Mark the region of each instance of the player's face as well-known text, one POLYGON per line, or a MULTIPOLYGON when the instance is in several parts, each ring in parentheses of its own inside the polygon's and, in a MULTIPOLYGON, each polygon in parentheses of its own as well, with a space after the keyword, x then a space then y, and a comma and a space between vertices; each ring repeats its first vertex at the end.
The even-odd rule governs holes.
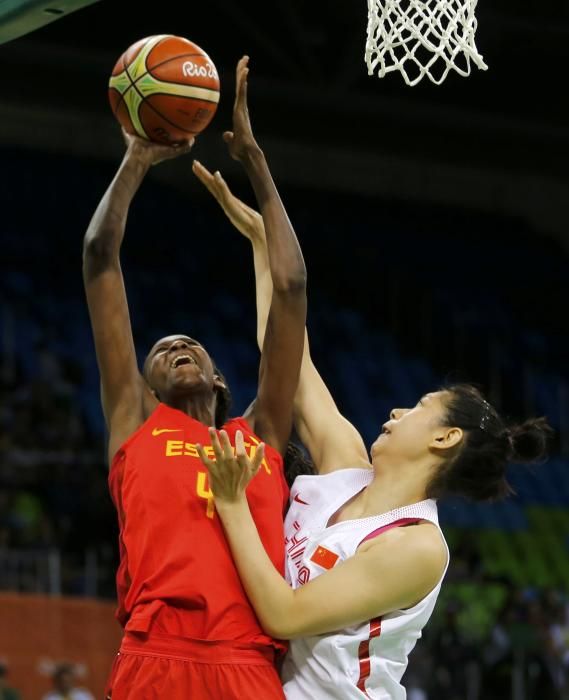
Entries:
POLYGON ((449 430, 444 424, 446 409, 444 401, 444 392, 436 392, 424 395, 413 408, 398 408, 391 411, 390 420, 382 426, 382 431, 372 446, 371 453, 373 458, 384 458, 389 456, 390 460, 411 461, 425 457, 434 449, 449 430))
POLYGON ((182 394, 190 391, 193 392, 200 389, 213 391, 215 382, 213 362, 204 347, 197 341, 185 335, 173 335, 161 339, 153 346, 146 360, 144 374, 151 388, 156 391, 161 400, 167 401, 169 396, 182 394))

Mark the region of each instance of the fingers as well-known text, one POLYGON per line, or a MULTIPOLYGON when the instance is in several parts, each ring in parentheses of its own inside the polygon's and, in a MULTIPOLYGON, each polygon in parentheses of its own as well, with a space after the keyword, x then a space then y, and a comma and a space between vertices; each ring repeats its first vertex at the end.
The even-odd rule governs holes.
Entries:
POLYGON ((235 107, 238 108, 239 106, 243 107, 247 105, 247 78, 249 70, 248 66, 249 58, 248 56, 243 56, 238 63, 236 74, 236 102, 235 107))
POLYGON ((220 437, 222 445, 223 452, 223 456, 226 461, 230 461, 234 459, 233 447, 232 446, 227 433, 225 430, 220 430, 220 437))
POLYGON ((213 176, 211 172, 197 160, 192 161, 192 170, 194 173, 203 184, 207 186, 207 184, 213 180, 213 176))
POLYGON ((259 469, 264 457, 264 444, 259 445, 255 453, 252 462, 247 454, 245 447, 243 435, 241 431, 236 431, 235 448, 235 453, 236 459, 242 471, 246 476, 247 481, 254 477, 259 469))
POLYGON ((237 76, 239 75, 240 71, 241 71, 248 66, 249 59, 249 55, 244 55, 239 60, 237 64, 237 76))
POLYGON ((195 142, 195 138, 191 137, 185 140, 166 143, 158 143, 142 137, 128 133, 123 127, 121 130, 124 141, 128 147, 135 147, 139 150, 152 154, 159 162, 160 158, 164 159, 186 154, 191 150, 195 142))
POLYGON ((223 459, 223 450, 221 446, 217 432, 214 428, 209 428, 209 433, 216 460, 217 462, 221 462, 223 459))
POLYGON ((180 153, 183 154, 189 153, 193 146, 195 142, 195 138, 191 136, 191 138, 184 142, 182 142, 177 146, 180 150, 180 153))
POLYGON ((249 70, 248 68, 244 68, 242 73, 239 84, 238 97, 240 105, 247 106, 247 91, 248 83, 247 78, 249 70))
POLYGON ((265 444, 261 443, 258 447, 253 459, 252 464, 252 471, 253 477, 258 472, 263 461, 265 456, 265 444))
POLYGON ((227 131, 223 133, 223 140, 228 144, 232 143, 232 142, 234 138, 234 133, 231 131, 227 131))
POLYGON ((212 466, 215 467, 215 463, 206 456, 203 446, 197 442, 196 448, 203 464, 210 470, 212 466))
POLYGON ((245 450, 244 439, 243 434, 241 430, 237 430, 236 433, 235 443, 236 447, 236 454, 240 455, 245 454, 245 450))
POLYGON ((248 468, 249 464, 249 459, 245 449, 244 439, 242 431, 238 430, 236 433, 235 444, 235 452, 237 460, 240 466, 244 469, 248 468))
POLYGON ((213 174, 204 166, 198 161, 194 160, 192 164, 192 170, 195 175, 215 198, 219 199, 215 180, 213 174))
POLYGON ((220 172, 216 171, 213 175, 213 181, 222 199, 226 199, 231 193, 228 186, 224 180, 220 172))
POLYGON ((222 430, 218 433, 214 428, 210 428, 209 432, 216 460, 223 460, 227 463, 237 460, 240 465, 249 469, 252 467, 256 471, 264 459, 265 448, 264 443, 260 444, 255 453, 253 461, 250 460, 245 447, 244 437, 242 431, 236 431, 235 440, 235 451, 231 443, 229 437, 226 431, 222 430))
POLYGON ((193 136, 187 140, 175 142, 165 146, 168 149, 172 152, 175 156, 184 155, 190 152, 195 142, 195 138, 193 136))
POLYGON ((192 165, 192 169, 197 178, 201 181, 231 219, 232 215, 235 215, 235 207, 243 209, 244 206, 232 193, 220 172, 216 170, 213 174, 198 161, 194 160, 192 165))
POLYGON ((238 61, 236 69, 236 84, 237 88, 236 90, 236 94, 239 95, 239 88, 243 80, 246 76, 248 72, 248 66, 249 58, 246 54, 238 61))
POLYGON ((215 428, 209 428, 209 433, 212 443, 214 453, 218 462, 225 461, 228 465, 234 458, 233 448, 232 446, 227 433, 225 430, 221 430, 218 434, 215 428))

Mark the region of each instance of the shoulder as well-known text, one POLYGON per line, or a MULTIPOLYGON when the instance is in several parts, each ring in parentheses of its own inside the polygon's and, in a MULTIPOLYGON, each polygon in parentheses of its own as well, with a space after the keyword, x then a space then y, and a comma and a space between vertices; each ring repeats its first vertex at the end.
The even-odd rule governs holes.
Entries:
POLYGON ((244 435, 245 441, 251 439, 258 444, 263 441, 257 436, 251 423, 246 417, 241 416, 237 417, 229 418, 222 427, 228 434, 233 443, 237 431, 241 431, 244 435))
POLYGON ((426 585, 432 588, 440 579, 445 569, 448 558, 448 552, 439 528, 432 523, 425 521, 417 525, 394 528, 363 544, 359 549, 358 553, 365 553, 372 566, 384 568, 387 561, 392 569, 402 574, 409 574, 414 573, 426 585))
POLYGON ((169 416, 167 411, 172 410, 164 404, 157 402, 150 414, 143 419, 140 423, 127 433, 123 434, 121 430, 110 430, 108 451, 109 455, 109 463, 111 466, 120 454, 124 453, 129 446, 143 436, 156 427, 156 420, 163 418, 168 421, 169 416))
POLYGON ((253 432, 252 421, 248 420, 248 416, 237 416, 235 417, 228 418, 224 425, 223 424, 223 429, 227 430, 233 428, 234 430, 243 429, 247 430, 249 432, 253 432))
POLYGON ((144 405, 140 419, 135 421, 128 425, 124 422, 118 421, 120 424, 117 428, 117 421, 110 420, 108 451, 109 466, 111 468, 118 455, 125 451, 126 447, 133 443, 139 436, 144 434, 147 428, 152 425, 152 420, 158 416, 163 416, 165 412, 168 419, 167 411, 174 411, 174 410, 159 402, 154 396, 149 394, 147 386, 144 391, 144 397, 142 401, 144 405))
MULTIPOLYGON (((247 416, 236 417, 231 418, 224 424, 223 428, 228 434, 232 440, 239 429, 243 432, 245 440, 251 440, 253 444, 257 445, 265 441, 255 432, 254 422, 247 416)), ((271 444, 265 443, 266 447, 268 451, 281 456, 271 444)))

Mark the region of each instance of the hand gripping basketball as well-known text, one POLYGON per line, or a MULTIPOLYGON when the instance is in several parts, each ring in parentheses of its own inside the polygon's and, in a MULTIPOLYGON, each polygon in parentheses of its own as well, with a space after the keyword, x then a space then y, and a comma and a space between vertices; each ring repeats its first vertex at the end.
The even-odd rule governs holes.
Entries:
POLYGON ((196 445, 201 460, 208 470, 209 476, 209 484, 217 505, 221 503, 235 503, 244 498, 247 486, 257 473, 264 458, 265 449, 263 442, 259 445, 252 459, 248 457, 245 448, 243 435, 241 431, 236 432, 234 449, 225 430, 221 430, 219 436, 215 428, 210 428, 209 433, 216 460, 209 459, 201 445, 196 445))
POLYGON ((249 56, 243 56, 237 64, 236 75, 236 93, 233 111, 233 131, 228 131, 223 134, 223 137, 228 146, 230 155, 236 160, 240 161, 246 158, 255 150, 259 148, 254 138, 250 121, 247 102, 247 78, 249 70, 248 66, 249 56))
POLYGON ((191 137, 188 141, 167 145, 158 144, 130 134, 123 127, 122 132, 127 148, 128 154, 137 157, 149 166, 155 165, 163 161, 171 159, 189 153, 194 143, 195 139, 191 137))

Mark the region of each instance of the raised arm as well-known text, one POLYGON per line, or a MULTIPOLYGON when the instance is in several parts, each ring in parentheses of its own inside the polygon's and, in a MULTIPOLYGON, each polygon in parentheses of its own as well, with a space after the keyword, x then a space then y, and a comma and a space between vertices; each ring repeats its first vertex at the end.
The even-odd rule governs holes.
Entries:
MULTIPOLYGON (((309 451, 317 470, 322 473, 349 467, 369 467, 369 462, 364 442, 356 429, 339 411, 334 400, 311 358, 307 334, 305 334, 304 348, 299 382, 294 401, 294 423, 300 438, 309 451)), ((273 290, 264 224, 261 216, 234 196, 218 171, 213 175, 200 163, 194 162, 193 171, 218 202, 231 222, 252 243, 255 271, 257 307, 257 336, 259 347, 263 345, 273 290)))
POLYGON ((125 439, 145 420, 144 407, 148 391, 138 369, 126 295, 119 256, 131 202, 149 168, 159 161, 187 152, 190 148, 190 144, 173 147, 155 145, 124 134, 127 145, 126 153, 116 175, 97 208, 84 237, 83 256, 83 277, 100 373, 103 410, 109 434, 109 456, 110 460, 125 439))
POLYGON ((253 136, 247 106, 247 92, 248 58, 244 57, 238 64, 236 97, 233 116, 233 131, 224 134, 231 156, 242 163, 253 188, 265 226, 269 266, 273 289, 261 357, 257 397, 246 415, 256 433, 283 454, 291 433, 293 402, 301 366, 306 315, 306 271, 300 247, 273 180, 264 155, 253 136))

